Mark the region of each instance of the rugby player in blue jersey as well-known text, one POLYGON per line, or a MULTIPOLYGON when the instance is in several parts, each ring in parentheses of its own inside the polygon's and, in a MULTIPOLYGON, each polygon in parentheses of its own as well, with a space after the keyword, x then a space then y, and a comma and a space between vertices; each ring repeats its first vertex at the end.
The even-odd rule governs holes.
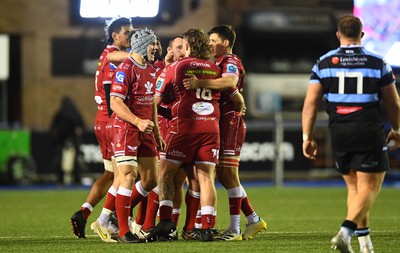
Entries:
POLYGON ((395 144, 390 148, 398 148, 400 144, 400 107, 399 96, 395 84, 395 78, 391 68, 381 57, 366 50, 360 43, 363 36, 361 20, 353 15, 346 15, 339 20, 338 25, 337 37, 340 43, 340 47, 327 53, 321 57, 313 67, 310 79, 302 113, 303 151, 304 156, 310 159, 316 159, 317 151, 317 145, 313 137, 313 129, 316 118, 318 106, 323 96, 326 100, 332 149, 338 172, 342 174, 348 190, 347 199, 347 215, 338 233, 331 241, 332 248, 344 252, 353 252, 351 245, 351 237, 357 234, 360 245, 360 253, 374 252, 369 234, 369 211, 380 191, 385 174, 389 170, 388 151, 387 143, 391 141, 395 144), (386 137, 380 106, 381 98, 386 108, 387 117, 392 128, 386 137))

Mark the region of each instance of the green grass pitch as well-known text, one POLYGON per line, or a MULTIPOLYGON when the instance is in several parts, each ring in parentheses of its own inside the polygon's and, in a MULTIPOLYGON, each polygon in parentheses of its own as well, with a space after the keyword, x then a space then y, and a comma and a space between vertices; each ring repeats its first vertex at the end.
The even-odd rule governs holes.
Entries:
MULTIPOLYGON (((303 188, 297 187, 276 188, 272 187, 254 187, 245 189, 256 211, 268 224, 268 230, 249 241, 221 242, 199 242, 179 240, 174 242, 163 242, 135 244, 104 243, 91 232, 89 226, 98 216, 102 206, 102 201, 95 209, 88 221, 86 228, 87 240, 73 238, 70 222, 70 216, 78 209, 85 199, 88 193, 88 189, 70 190, 0 190, 0 252, 142 252, 265 252, 312 253, 331 252, 329 241, 337 232, 345 216, 345 202, 346 190, 342 187, 303 188)), ((376 252, 400 252, 400 189, 390 188, 383 188, 381 193, 371 211, 371 234, 376 252)), ((226 229, 229 222, 227 195, 226 191, 218 188, 218 204, 217 229, 226 229)), ((183 207, 178 228, 181 229, 185 216, 184 205, 183 207)), ((359 249, 357 239, 353 238, 353 248, 357 253, 359 249)), ((245 227, 246 219, 242 215, 242 231, 245 227)))

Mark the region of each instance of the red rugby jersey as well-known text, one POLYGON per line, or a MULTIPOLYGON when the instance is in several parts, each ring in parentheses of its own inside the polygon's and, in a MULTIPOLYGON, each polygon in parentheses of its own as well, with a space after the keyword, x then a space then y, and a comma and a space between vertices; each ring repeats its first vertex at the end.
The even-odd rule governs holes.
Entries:
POLYGON ((97 104, 97 109, 98 109, 95 120, 98 121, 107 121, 109 116, 108 115, 108 110, 106 97, 107 95, 105 91, 104 85, 111 85, 112 81, 113 74, 115 73, 117 66, 110 62, 107 58, 108 54, 114 51, 121 51, 115 46, 111 45, 107 45, 103 51, 99 59, 95 77, 95 90, 94 97, 97 104))
POLYGON ((182 81, 190 75, 194 75, 199 79, 212 79, 220 77, 220 69, 212 61, 198 59, 191 57, 185 57, 167 66, 157 80, 156 95, 162 96, 166 96, 172 88, 174 94, 175 100, 172 107, 172 119, 169 124, 169 130, 174 133, 186 134, 189 133, 219 133, 219 120, 220 114, 218 101, 220 97, 220 93, 216 91, 208 89, 200 88, 196 90, 186 90, 182 81))
POLYGON ((228 91, 221 92, 221 97, 220 101, 221 109, 221 115, 225 115, 225 114, 234 112, 234 107, 232 102, 229 97, 233 95, 237 92, 243 92, 243 85, 244 81, 245 73, 244 67, 240 59, 236 55, 232 54, 228 54, 220 57, 216 60, 216 64, 221 70, 223 76, 234 75, 238 77, 238 82, 235 89, 228 91))
MULTIPOLYGON (((151 64, 147 63, 145 65, 141 65, 136 62, 129 56, 125 61, 118 66, 111 87, 110 96, 114 96, 121 97, 133 114, 142 119, 148 119, 153 120, 153 116, 154 112, 153 107, 153 103, 155 91, 155 86, 157 78, 157 73, 155 68, 151 64)), ((134 126, 122 120, 116 115, 115 125, 119 125, 126 128, 134 126)))

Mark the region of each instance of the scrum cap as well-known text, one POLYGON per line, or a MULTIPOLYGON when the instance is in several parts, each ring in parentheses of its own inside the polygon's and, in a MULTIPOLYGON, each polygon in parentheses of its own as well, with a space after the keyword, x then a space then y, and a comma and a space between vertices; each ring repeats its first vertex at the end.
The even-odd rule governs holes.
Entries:
POLYGON ((156 35, 154 33, 151 29, 146 28, 142 28, 133 31, 131 37, 131 50, 136 53, 140 54, 144 56, 147 56, 147 48, 149 44, 157 39, 156 35))

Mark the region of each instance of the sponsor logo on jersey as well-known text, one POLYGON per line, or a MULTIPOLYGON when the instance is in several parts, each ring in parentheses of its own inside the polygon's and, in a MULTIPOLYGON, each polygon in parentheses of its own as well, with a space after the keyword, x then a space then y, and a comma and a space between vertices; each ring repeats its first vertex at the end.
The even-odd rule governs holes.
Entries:
POLYGON ((353 113, 359 111, 363 109, 363 107, 359 106, 337 106, 336 108, 336 112, 337 114, 341 114, 344 115, 353 113))
POLYGON ((120 85, 113 84, 115 85, 111 86, 114 87, 112 89, 116 91, 120 91, 124 88, 120 85))
POLYGON ((193 116, 192 119, 198 121, 213 121, 217 120, 217 118, 212 116, 211 117, 209 116, 193 116))
POLYGON ((331 62, 334 64, 338 64, 340 61, 338 57, 332 57, 331 62))
POLYGON ((137 100, 138 104, 147 104, 147 105, 152 103, 154 98, 154 96, 143 96, 141 97, 137 97, 137 100))
POLYGON ((146 89, 146 94, 152 94, 153 93, 152 90, 153 84, 148 81, 146 81, 148 82, 144 84, 146 85, 144 85, 146 89))
POLYGON ((218 73, 217 72, 213 70, 201 69, 196 70, 194 69, 190 69, 185 71, 185 75, 189 76, 194 75, 204 75, 213 76, 217 76, 218 73))
POLYGON ((226 72, 229 73, 234 73, 238 75, 239 74, 238 67, 235 65, 231 64, 227 64, 226 67, 226 72))
POLYGON ((156 85, 156 90, 159 90, 157 91, 161 90, 162 87, 164 83, 165 79, 161 78, 158 78, 156 85))
POLYGON ((366 57, 362 57, 354 56, 352 57, 340 57, 340 61, 343 62, 367 62, 368 60, 368 58, 366 57))
POLYGON ((155 78, 156 77, 156 73, 150 73, 150 77, 151 76, 155 78))
POLYGON ((102 104, 103 100, 102 100, 101 96, 95 96, 95 100, 97 104, 102 104))
POLYGON ((196 114, 203 115, 209 115, 213 113, 214 112, 214 108, 212 104, 207 102, 197 102, 192 105, 192 109, 196 114))
POLYGON ((121 71, 118 71, 116 74, 115 79, 117 83, 124 83, 125 75, 125 73, 121 71))
POLYGON ((203 67, 210 68, 211 66, 211 65, 207 63, 199 62, 192 61, 191 63, 190 61, 190 65, 192 68, 203 67))
POLYGON ((340 57, 340 64, 344 66, 356 66, 365 65, 366 62, 368 62, 368 58, 366 57, 353 56, 349 56, 347 57, 340 57))

